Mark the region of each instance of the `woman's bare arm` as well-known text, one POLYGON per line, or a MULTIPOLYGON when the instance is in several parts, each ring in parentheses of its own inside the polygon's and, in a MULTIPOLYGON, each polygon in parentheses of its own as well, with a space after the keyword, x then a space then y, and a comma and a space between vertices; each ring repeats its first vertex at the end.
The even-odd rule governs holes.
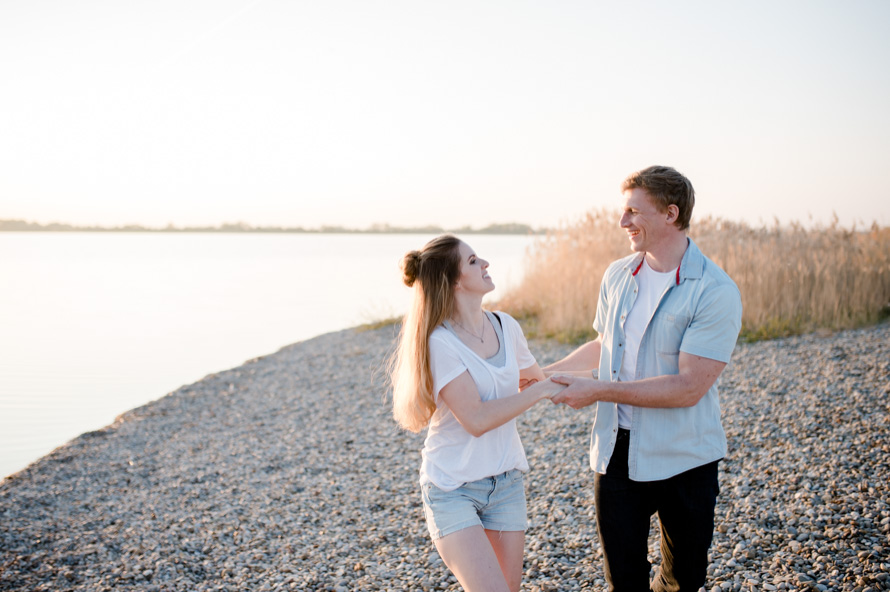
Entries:
POLYGON ((543 399, 548 399, 566 387, 544 378, 542 372, 540 381, 511 396, 487 401, 482 401, 475 383, 469 373, 465 371, 441 389, 439 396, 443 399, 458 421, 470 434, 477 437, 508 422, 521 414, 543 399))

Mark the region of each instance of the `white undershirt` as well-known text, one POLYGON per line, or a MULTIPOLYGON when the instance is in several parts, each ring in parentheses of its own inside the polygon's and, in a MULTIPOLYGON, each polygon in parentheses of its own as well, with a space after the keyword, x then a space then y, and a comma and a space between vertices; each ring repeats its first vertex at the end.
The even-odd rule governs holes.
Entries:
MULTIPOLYGON (((637 298, 623 325, 625 337, 625 351, 619 374, 619 381, 631 381, 636 379, 636 368, 639 349, 643 335, 661 299, 671 282, 675 280, 676 269, 666 272, 657 272, 651 269, 644 258, 642 265, 635 277, 638 288, 637 298)), ((618 404, 618 423, 621 428, 630 429, 632 421, 633 405, 618 404)))

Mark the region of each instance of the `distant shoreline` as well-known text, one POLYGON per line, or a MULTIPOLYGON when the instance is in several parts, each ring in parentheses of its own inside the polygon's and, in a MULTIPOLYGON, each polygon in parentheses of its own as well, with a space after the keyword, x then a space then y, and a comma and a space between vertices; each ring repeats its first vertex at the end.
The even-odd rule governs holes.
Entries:
POLYGON ((396 227, 385 224, 376 224, 364 229, 358 229, 339 226, 322 226, 317 228, 260 226, 253 226, 243 222, 227 223, 216 226, 197 226, 177 227, 172 224, 162 228, 154 228, 137 225, 128 225, 108 227, 104 226, 82 226, 60 223, 41 224, 22 220, 0 220, 0 232, 126 232, 181 233, 276 233, 327 234, 440 234, 448 232, 459 234, 485 234, 530 235, 546 234, 547 229, 535 229, 527 225, 518 223, 492 224, 482 228, 463 227, 450 229, 434 226, 412 227, 396 227))

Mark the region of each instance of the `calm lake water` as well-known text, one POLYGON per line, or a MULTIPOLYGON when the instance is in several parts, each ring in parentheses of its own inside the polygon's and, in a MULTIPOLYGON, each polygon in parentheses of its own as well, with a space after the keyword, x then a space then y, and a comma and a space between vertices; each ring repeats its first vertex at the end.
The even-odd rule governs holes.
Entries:
MULTIPOLYGON (((422 246, 431 235, 303 234, 41 233, 0 233, 0 477, 16 472, 79 434, 110 424, 117 415, 204 377, 313 336, 405 313, 411 293, 401 282, 398 262, 405 251, 422 246)), ((491 262, 490 273, 497 286, 493 299, 521 279, 524 254, 534 243, 534 237, 501 235, 469 235, 465 238, 478 254, 491 262)))

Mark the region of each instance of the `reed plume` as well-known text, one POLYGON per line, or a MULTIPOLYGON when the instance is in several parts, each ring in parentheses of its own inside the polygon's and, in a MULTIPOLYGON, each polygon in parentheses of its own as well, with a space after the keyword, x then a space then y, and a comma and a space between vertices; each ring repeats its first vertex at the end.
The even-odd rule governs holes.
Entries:
MULTIPOLYGON (((890 227, 871 226, 868 230, 844 229, 836 219, 828 226, 806 228, 799 223, 755 228, 743 223, 708 217, 694 222, 689 233, 704 253, 735 279, 744 301, 742 337, 749 340, 779 337, 822 329, 835 330, 870 325, 890 315, 890 227)), ((533 333, 573 340, 593 336, 592 327, 600 281, 609 263, 630 253, 625 232, 619 228, 614 211, 591 211, 575 224, 565 225, 541 238, 527 256, 522 283, 505 295, 498 306, 523 319, 533 333)))

